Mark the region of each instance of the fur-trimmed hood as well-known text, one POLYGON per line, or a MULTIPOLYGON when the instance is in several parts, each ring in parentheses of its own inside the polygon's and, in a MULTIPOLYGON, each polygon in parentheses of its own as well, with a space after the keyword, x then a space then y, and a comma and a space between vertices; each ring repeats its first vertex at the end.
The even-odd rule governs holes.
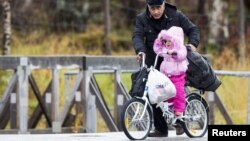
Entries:
POLYGON ((184 44, 184 33, 182 28, 181 27, 173 26, 170 29, 166 30, 162 30, 159 34, 156 40, 155 41, 155 45, 160 46, 165 46, 164 42, 162 41, 171 40, 173 43, 173 47, 171 48, 174 48, 178 50, 181 48, 183 48, 184 44))
POLYGON ((169 51, 173 51, 177 53, 175 54, 165 54, 159 55, 163 57, 164 57, 164 61, 162 63, 160 67, 161 72, 162 72, 167 75, 179 75, 185 73, 187 69, 188 63, 186 56, 187 54, 187 50, 185 46, 184 45, 184 35, 183 30, 181 27, 173 26, 167 30, 162 30, 159 34, 156 40, 155 40, 153 48, 156 54, 161 53, 166 53, 169 51), (170 47, 167 47, 165 43, 166 40, 171 40, 172 43, 170 47))

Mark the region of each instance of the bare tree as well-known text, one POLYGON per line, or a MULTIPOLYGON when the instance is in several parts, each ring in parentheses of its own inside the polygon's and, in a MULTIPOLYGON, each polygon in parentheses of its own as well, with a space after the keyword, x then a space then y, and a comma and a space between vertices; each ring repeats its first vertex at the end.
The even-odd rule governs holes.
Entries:
POLYGON ((109 0, 104 0, 104 11, 105 15, 104 17, 105 25, 104 29, 105 37, 104 43, 105 42, 103 53, 107 55, 111 55, 111 48, 110 33, 110 27, 111 25, 110 20, 111 22, 110 17, 110 5, 109 0))
POLYGON ((208 12, 209 2, 205 0, 198 0, 197 3, 197 12, 196 23, 199 27, 202 30, 200 30, 202 38, 201 39, 201 47, 199 47, 199 51, 203 53, 207 53, 208 50, 207 49, 208 38, 209 28, 207 25, 208 21, 209 21, 208 16, 208 12))
POLYGON ((214 45, 217 47, 218 51, 221 51, 222 48, 225 41, 225 40, 229 38, 228 23, 228 19, 225 13, 228 7, 228 5, 226 1, 218 0, 213 0, 212 7, 212 11, 209 16, 210 16, 210 24, 209 22, 210 30, 209 35, 210 35, 209 39, 209 43, 214 45))
POLYGON ((32 0, 24 0, 23 6, 21 7, 21 11, 25 11, 31 4, 32 0))
POLYGON ((239 12, 239 35, 240 39, 239 44, 240 54, 240 58, 243 62, 244 61, 246 53, 245 54, 246 50, 245 37, 245 13, 244 0, 240 0, 239 9, 240 9, 239 12))
POLYGON ((202 15, 206 13, 205 7, 206 1, 204 0, 198 0, 198 5, 197 10, 198 14, 202 14, 202 15))
POLYGON ((9 0, 5 0, 2 2, 3 14, 4 19, 3 22, 4 22, 3 27, 4 32, 3 33, 3 49, 2 54, 4 55, 8 55, 10 51, 10 45, 11 29, 11 17, 10 4, 9 0))

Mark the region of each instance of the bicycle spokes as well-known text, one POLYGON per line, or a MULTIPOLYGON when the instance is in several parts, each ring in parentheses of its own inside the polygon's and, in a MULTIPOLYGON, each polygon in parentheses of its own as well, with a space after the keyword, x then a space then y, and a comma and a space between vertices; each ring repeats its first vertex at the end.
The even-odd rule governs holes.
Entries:
POLYGON ((208 121, 208 112, 205 101, 202 99, 197 95, 193 96, 192 96, 188 99, 186 107, 183 125, 185 133, 190 137, 198 137, 202 136, 206 133, 207 129, 208 121))
POLYGON ((123 113, 124 121, 122 123, 123 130, 127 137, 133 140, 136 139, 142 139, 146 138, 151 128, 152 124, 152 115, 150 110, 146 106, 145 102, 139 99, 134 99, 130 101, 126 105, 125 111, 123 113))

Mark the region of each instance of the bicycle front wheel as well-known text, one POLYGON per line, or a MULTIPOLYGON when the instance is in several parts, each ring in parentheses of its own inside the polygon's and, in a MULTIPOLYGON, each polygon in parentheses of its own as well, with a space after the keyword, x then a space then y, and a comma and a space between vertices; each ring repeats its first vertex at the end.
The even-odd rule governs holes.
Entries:
POLYGON ((207 102, 198 94, 194 93, 189 95, 186 97, 186 102, 187 102, 185 111, 184 115, 185 115, 184 121, 182 124, 184 130, 186 134, 190 137, 200 137, 204 136, 207 131, 209 118, 208 115, 209 110, 207 102))
POLYGON ((152 113, 149 107, 150 106, 145 107, 145 101, 144 101, 140 99, 134 98, 130 100, 124 105, 121 118, 121 122, 122 128, 125 134, 129 139, 134 140, 141 140, 145 139, 148 135, 152 127, 152 113))

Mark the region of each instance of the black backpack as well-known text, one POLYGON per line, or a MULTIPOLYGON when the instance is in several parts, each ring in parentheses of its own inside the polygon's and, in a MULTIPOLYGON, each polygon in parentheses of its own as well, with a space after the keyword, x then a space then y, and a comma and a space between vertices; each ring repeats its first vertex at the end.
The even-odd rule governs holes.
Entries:
POLYGON ((145 90, 146 81, 148 77, 148 72, 146 67, 145 67, 141 68, 141 69, 137 71, 132 73, 131 77, 132 83, 131 89, 130 89, 129 93, 132 97, 139 96, 137 97, 141 97, 143 96, 144 88, 145 90))
POLYGON ((191 86, 198 89, 205 91, 214 91, 221 85, 221 81, 218 78, 210 65, 205 57, 198 53, 199 52, 193 51, 187 47, 187 58, 189 63, 187 72, 186 73, 187 85, 191 86))

